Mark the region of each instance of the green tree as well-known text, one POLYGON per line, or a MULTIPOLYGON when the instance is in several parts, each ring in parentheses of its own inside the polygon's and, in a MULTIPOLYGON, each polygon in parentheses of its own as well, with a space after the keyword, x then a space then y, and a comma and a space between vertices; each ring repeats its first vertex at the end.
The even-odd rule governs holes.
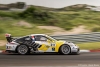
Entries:
POLYGON ((26 7, 26 3, 24 2, 17 2, 16 4, 17 8, 22 9, 25 7, 26 7))

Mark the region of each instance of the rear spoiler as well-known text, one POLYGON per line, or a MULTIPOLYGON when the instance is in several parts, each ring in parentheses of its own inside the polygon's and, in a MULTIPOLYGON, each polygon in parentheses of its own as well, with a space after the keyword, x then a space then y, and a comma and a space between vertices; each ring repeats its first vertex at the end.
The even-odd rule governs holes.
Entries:
POLYGON ((11 34, 5 34, 5 36, 8 42, 12 42, 12 38, 11 34))

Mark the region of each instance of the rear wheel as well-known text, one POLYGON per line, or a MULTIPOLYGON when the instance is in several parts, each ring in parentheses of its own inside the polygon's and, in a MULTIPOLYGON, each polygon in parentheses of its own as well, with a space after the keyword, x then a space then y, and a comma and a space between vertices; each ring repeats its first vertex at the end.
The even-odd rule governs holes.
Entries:
POLYGON ((59 50, 60 54, 62 54, 66 55, 70 54, 71 51, 70 46, 66 45, 62 45, 59 50))
POLYGON ((17 52, 22 55, 28 54, 29 53, 29 49, 28 46, 24 45, 19 45, 17 49, 17 52))

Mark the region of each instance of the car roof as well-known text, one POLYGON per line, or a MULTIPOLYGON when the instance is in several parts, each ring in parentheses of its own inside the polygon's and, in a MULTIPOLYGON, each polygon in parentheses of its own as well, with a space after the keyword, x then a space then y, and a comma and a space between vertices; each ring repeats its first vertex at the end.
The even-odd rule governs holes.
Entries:
MULTIPOLYGON (((32 34, 30 35, 23 36, 21 37, 17 37, 18 39, 21 38, 29 36, 37 36, 35 35, 47 36, 46 34, 32 34)), ((15 36, 15 38, 16 38, 16 37, 15 36)))
POLYGON ((29 36, 33 36, 40 35, 45 36, 45 34, 32 34, 29 36))

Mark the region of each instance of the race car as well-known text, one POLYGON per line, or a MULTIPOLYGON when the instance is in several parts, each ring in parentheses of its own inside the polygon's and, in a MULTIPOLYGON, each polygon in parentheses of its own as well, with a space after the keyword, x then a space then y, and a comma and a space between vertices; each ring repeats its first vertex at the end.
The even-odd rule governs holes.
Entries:
POLYGON ((6 38, 8 42, 6 45, 6 52, 12 53, 10 52, 18 53, 22 55, 34 53, 38 53, 43 52, 43 53, 47 52, 51 52, 49 53, 53 52, 57 52, 64 55, 73 54, 77 54, 77 56, 80 52, 79 47, 75 44, 74 43, 60 40, 57 40, 47 35, 43 34, 33 34, 21 37, 12 37, 11 34, 6 34, 6 38))

